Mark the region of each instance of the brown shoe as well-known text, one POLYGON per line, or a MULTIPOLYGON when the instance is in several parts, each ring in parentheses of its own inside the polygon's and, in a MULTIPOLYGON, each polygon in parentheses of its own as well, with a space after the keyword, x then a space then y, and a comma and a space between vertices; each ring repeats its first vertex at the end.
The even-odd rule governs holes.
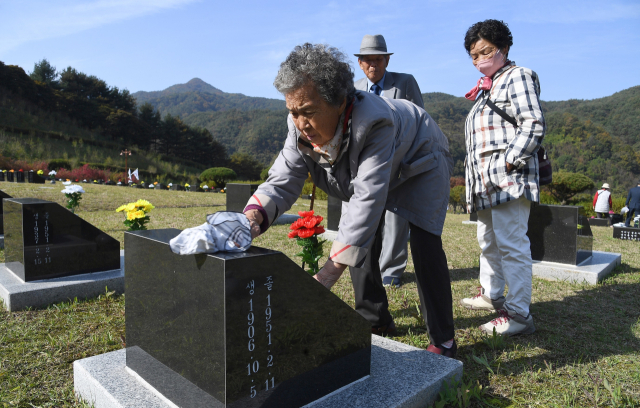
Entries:
POLYGON ((381 326, 373 327, 372 328, 372 334, 384 337, 393 337, 397 336, 397 330, 394 322, 392 321, 390 324, 381 326))

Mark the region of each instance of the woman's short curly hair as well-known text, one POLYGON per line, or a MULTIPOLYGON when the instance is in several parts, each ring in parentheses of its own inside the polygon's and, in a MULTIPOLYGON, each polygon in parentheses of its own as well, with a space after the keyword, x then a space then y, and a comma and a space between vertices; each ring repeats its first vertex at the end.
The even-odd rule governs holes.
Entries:
POLYGON ((468 54, 470 54, 470 49, 478 40, 483 39, 489 41, 500 49, 512 46, 513 42, 512 35, 507 24, 500 20, 488 19, 484 21, 476 23, 469 28, 466 33, 464 43, 465 48, 468 54))
POLYGON ((309 82, 313 83, 323 99, 333 106, 340 106, 345 97, 353 95, 355 91, 353 79, 354 74, 347 56, 336 48, 327 45, 306 43, 295 47, 282 64, 274 81, 274 85, 278 91, 284 95, 288 94, 302 87, 309 82))

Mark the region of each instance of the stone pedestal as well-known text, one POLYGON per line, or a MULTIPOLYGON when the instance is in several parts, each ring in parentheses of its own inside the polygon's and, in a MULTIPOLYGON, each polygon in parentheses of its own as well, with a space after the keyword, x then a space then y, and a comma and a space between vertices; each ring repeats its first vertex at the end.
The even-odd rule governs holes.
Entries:
POLYGON ((27 173, 28 183, 44 184, 46 180, 45 178, 39 175, 35 172, 34 171, 30 171, 27 173))
POLYGON ((126 321, 127 343, 126 366, 172 403, 182 407, 210 406, 245 407, 300 407, 369 375, 371 346, 370 324, 349 306, 316 281, 282 253, 256 247, 241 253, 223 253, 182 256, 171 253, 168 242, 181 232, 175 229, 125 232, 125 253, 136 255, 126 257, 126 321))
POLYGON ((613 238, 615 238, 623 240, 627 240, 640 241, 640 228, 617 227, 613 226, 613 238))
POLYGON ((578 213, 581 207, 573 206, 541 205, 532 204, 528 226, 528 235, 531 242, 531 252, 533 261, 542 261, 573 265, 578 265, 592 256, 592 250, 593 238, 588 219, 578 213))
POLYGON ((255 192, 259 186, 258 184, 252 184, 228 183, 225 188, 226 198, 226 210, 229 211, 242 212, 250 198, 255 192))
POLYGON ((2 243, 2 247, 4 247, 4 217, 2 200, 8 198, 12 198, 11 196, 0 190, 0 235, 3 235, 2 243))
POLYGON ((591 227, 608 227, 611 225, 610 222, 610 218, 608 217, 606 218, 589 218, 588 221, 591 227))
POLYGON ((5 236, 5 266, 24 282, 34 281, 64 276, 120 269, 120 243, 116 240, 56 203, 37 199, 25 198, 21 199, 7 198, 3 200, 5 236))
MULTIPOLYGON (((452 379, 460 381, 462 377, 463 365, 460 361, 440 356, 402 343, 372 335, 371 366, 370 375, 358 381, 352 383, 324 397, 304 405, 305 408, 421 408, 431 406, 446 382, 452 379)), ((129 348, 79 360, 73 363, 75 394, 96 408, 173 408, 177 407, 140 377, 126 367, 125 363, 129 353, 129 348)), ((173 378, 176 389, 182 389, 195 400, 192 404, 185 404, 180 407, 223 407, 223 403, 204 399, 197 389, 179 378, 173 378)), ((285 408, 290 407, 274 400, 270 406, 285 408)), ((155 365, 159 372, 164 372, 167 366, 155 365)))

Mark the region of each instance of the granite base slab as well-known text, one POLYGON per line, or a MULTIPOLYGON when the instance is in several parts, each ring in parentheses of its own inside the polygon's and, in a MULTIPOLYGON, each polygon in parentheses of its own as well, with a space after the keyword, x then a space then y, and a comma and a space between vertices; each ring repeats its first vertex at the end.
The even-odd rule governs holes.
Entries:
MULTIPOLYGON (((428 406, 435 401, 444 383, 453 377, 457 380, 462 379, 463 365, 459 360, 451 359, 391 340, 372 335, 371 375, 353 383, 305 406, 309 408, 349 407, 354 408, 415 408, 428 406)), ((126 349, 74 361, 74 386, 77 397, 98 408, 175 408, 176 406, 125 367, 126 349)))
POLYGON ((3 301, 5 308, 9 311, 22 310, 31 307, 42 307, 53 303, 65 301, 76 298, 80 299, 94 297, 105 292, 105 287, 117 293, 124 293, 124 251, 120 251, 121 269, 99 272, 29 282, 25 283, 20 279, 3 264, 0 264, 0 297, 3 301))
POLYGON ((565 281, 576 283, 583 283, 596 284, 601 280, 612 272, 615 267, 621 264, 621 254, 597 251, 593 251, 592 256, 578 265, 572 265, 541 261, 533 261, 533 275, 540 278, 565 281))
POLYGON ((339 231, 329 230, 325 230, 325 233, 318 235, 322 238, 329 241, 333 241, 337 238, 338 232, 339 231))
POLYGON ((476 221, 472 221, 466 220, 461 222, 463 223, 461 224, 470 225, 477 225, 478 222, 476 221))

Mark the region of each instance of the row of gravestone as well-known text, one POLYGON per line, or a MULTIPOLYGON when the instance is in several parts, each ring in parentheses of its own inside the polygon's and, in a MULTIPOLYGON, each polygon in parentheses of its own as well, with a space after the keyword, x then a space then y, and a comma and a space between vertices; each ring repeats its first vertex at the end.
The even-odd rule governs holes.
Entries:
MULTIPOLYGON (((305 405, 370 374, 371 336, 369 323, 350 307, 316 281, 282 253, 252 246, 247 252, 179 256, 170 251, 169 242, 180 230, 166 229, 125 233, 125 266, 127 367, 178 406, 295 407, 305 405)), ((27 285, 60 278, 120 268, 119 242, 58 204, 38 199, 5 197, 2 201, 5 231, 5 268, 27 285)))
POLYGON ((20 171, 2 171, 0 174, 0 181, 14 182, 21 183, 27 182, 30 183, 37 183, 41 184, 45 182, 44 178, 33 171, 26 172, 20 171))

